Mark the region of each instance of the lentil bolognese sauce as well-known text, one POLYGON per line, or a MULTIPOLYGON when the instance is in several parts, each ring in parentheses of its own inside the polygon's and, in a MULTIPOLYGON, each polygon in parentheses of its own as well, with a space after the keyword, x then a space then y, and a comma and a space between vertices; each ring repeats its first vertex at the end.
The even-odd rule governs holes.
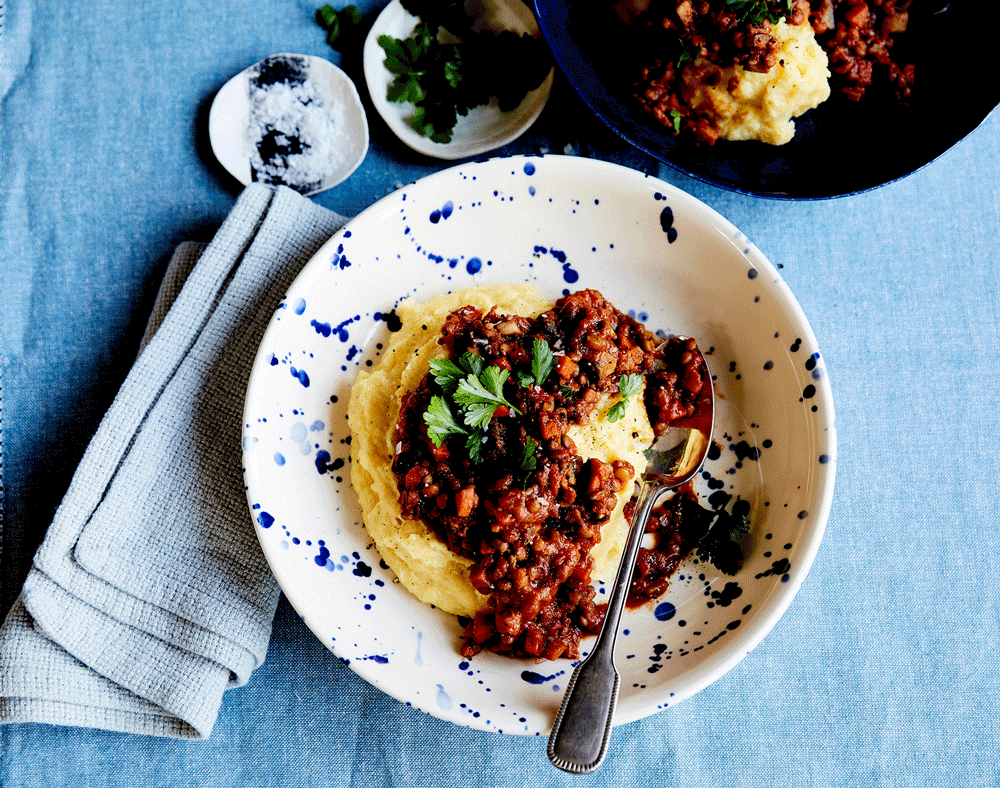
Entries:
MULTIPOLYGON (((581 457, 567 431, 571 425, 589 423, 608 402, 616 402, 603 418, 616 422, 627 399, 643 403, 654 433, 660 435, 676 420, 692 415, 702 385, 701 358, 692 339, 657 338, 638 321, 615 308, 597 290, 583 290, 562 297, 550 310, 532 319, 466 306, 449 313, 438 342, 447 350, 446 358, 437 360, 417 388, 404 396, 396 428, 396 452, 392 468, 397 480, 403 517, 421 520, 452 551, 473 560, 469 579, 489 601, 465 626, 462 654, 469 658, 484 649, 513 657, 547 659, 579 657, 581 637, 598 631, 605 612, 590 581, 594 562, 590 554, 622 493, 634 486, 636 471, 630 463, 581 457)), ((696 520, 704 513, 692 489, 682 490, 661 508, 649 529, 657 544, 642 550, 632 588, 633 605, 663 593, 670 575, 694 544, 685 530, 686 519, 696 520)))

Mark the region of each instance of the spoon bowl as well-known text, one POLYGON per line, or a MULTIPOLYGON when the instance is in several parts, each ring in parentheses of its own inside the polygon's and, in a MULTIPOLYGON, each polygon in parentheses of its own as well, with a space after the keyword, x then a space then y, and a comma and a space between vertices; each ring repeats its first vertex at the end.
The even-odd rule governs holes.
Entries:
POLYGON ((672 422, 666 432, 656 440, 647 454, 648 464, 642 477, 640 490, 622 558, 610 596, 605 617, 593 650, 577 667, 571 677, 548 741, 547 754, 553 765, 567 772, 579 774, 592 772, 600 765, 605 756, 612 727, 620 681, 620 676, 614 662, 614 647, 638 552, 652 510, 663 493, 682 486, 691 480, 702 467, 711 445, 715 408, 713 384, 710 369, 701 351, 695 345, 692 350, 700 361, 701 389, 692 415, 672 422))

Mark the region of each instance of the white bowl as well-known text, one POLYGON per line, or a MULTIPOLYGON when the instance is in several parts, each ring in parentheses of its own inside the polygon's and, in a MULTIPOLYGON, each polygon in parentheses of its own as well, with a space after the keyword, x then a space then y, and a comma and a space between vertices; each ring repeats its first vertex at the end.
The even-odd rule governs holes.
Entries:
POLYGON ((270 56, 239 73, 222 87, 213 101, 209 117, 209 134, 213 151, 219 161, 244 186, 255 181, 286 185, 308 195, 329 189, 345 180, 362 162, 368 150, 369 134, 366 116, 356 86, 341 69, 319 57, 285 53, 270 56), (301 152, 270 158, 264 146, 278 138, 299 147, 301 152), (283 68, 287 79, 261 84, 262 68, 267 75, 283 68))
MULTIPOLYGON (((454 160, 473 156, 501 147, 522 135, 539 116, 550 95, 554 73, 552 68, 539 87, 528 93, 519 106, 508 112, 501 112, 494 99, 490 104, 471 109, 467 115, 458 118, 450 143, 438 143, 418 133, 409 123, 414 105, 387 101, 386 93, 394 77, 384 65, 385 52, 378 43, 378 36, 385 34, 404 40, 413 30, 419 19, 406 11, 398 0, 392 0, 377 18, 365 42, 363 53, 364 74, 374 107, 395 135, 410 148, 422 154, 445 160, 454 160)), ((474 27, 489 27, 496 30, 505 29, 538 36, 539 30, 532 11, 519 0, 482 0, 474 27)))
POLYGON ((370 541, 350 481, 346 406, 357 370, 376 361, 394 325, 394 308, 403 298, 424 298, 471 285, 532 281, 553 301, 568 289, 593 287, 654 330, 692 335, 709 354, 718 395, 714 439, 722 446, 697 481, 699 495, 736 495, 749 504, 750 532, 743 542, 746 562, 734 578, 690 557, 680 566, 665 596, 653 604, 626 612, 616 650, 622 681, 616 722, 625 723, 674 705, 727 673, 769 632, 793 598, 819 547, 832 497, 836 454, 832 395, 822 357, 805 317, 775 268, 738 229, 700 201, 663 182, 609 163, 563 156, 503 158, 459 165, 404 187, 362 212, 320 249, 289 289, 265 333, 252 372, 245 406, 242 457, 250 509, 263 551, 289 601, 321 642, 370 683, 408 704, 455 723, 506 733, 542 735, 549 729, 573 667, 569 659, 537 664, 483 653, 468 661, 459 656, 462 628, 456 618, 420 602, 397 583, 370 541))

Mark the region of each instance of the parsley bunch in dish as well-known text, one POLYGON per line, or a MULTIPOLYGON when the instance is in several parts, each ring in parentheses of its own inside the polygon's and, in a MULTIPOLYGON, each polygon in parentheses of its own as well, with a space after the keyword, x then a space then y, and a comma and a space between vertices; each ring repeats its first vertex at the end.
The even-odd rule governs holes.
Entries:
POLYGON ((410 122, 416 131, 438 143, 450 142, 459 116, 465 116, 472 108, 488 104, 495 96, 501 111, 517 108, 528 92, 539 86, 551 67, 543 40, 509 31, 473 31, 473 21, 466 15, 463 0, 402 0, 403 9, 420 19, 412 32, 405 40, 386 35, 379 36, 378 42, 384 51, 386 68, 394 75, 387 92, 387 100, 414 104, 414 112, 410 122))

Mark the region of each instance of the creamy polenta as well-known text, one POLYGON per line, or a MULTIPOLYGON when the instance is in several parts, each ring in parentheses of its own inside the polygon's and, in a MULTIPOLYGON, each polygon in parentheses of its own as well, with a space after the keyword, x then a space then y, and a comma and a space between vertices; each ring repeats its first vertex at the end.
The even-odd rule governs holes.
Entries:
MULTIPOLYGON (((719 69, 721 76, 711 84, 682 79, 680 93, 685 102, 694 110, 711 118, 721 137, 731 141, 756 140, 774 145, 781 145, 791 140, 795 133, 794 119, 825 101, 830 95, 828 59, 826 53, 816 40, 815 34, 810 24, 790 25, 783 20, 774 26, 772 34, 777 43, 777 63, 765 73, 757 73, 734 65, 719 69)), ((699 66, 709 62, 699 57, 686 73, 698 74, 699 66)))

